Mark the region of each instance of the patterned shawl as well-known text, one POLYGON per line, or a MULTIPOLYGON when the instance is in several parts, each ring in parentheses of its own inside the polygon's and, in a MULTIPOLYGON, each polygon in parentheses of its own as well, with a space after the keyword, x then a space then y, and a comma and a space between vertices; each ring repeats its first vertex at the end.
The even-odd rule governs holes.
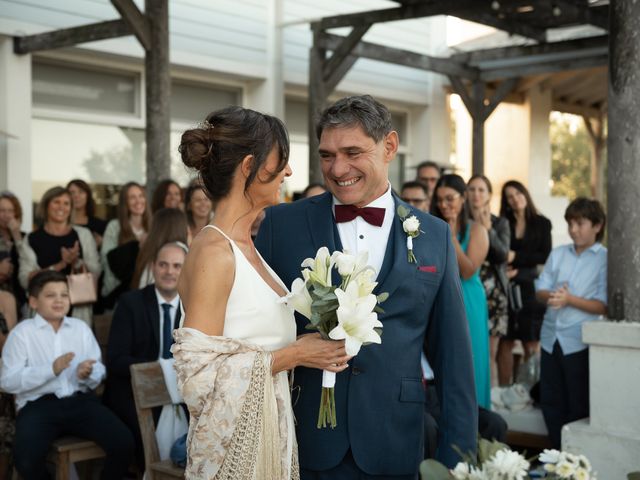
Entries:
POLYGON ((187 444, 188 448, 188 461, 184 478, 191 479, 240 480, 279 479, 286 480, 299 478, 297 455, 297 448, 294 440, 293 449, 287 447, 288 430, 286 414, 286 402, 291 402, 274 386, 275 379, 271 372, 272 354, 259 346, 225 337, 209 336, 191 328, 181 328, 174 332, 175 343, 172 348, 178 380, 178 386, 191 415, 187 444), (291 458, 286 457, 291 450, 291 458))

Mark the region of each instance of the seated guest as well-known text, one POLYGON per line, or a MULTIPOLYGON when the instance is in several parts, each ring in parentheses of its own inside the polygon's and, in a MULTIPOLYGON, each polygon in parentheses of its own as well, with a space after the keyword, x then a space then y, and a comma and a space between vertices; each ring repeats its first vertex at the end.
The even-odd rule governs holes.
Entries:
POLYGON ((211 201, 208 197, 201 182, 196 180, 191 182, 185 193, 185 211, 187 218, 189 229, 189 242, 210 222, 213 217, 213 205, 211 201))
MULTIPOLYGON (((179 326, 180 314, 180 301, 177 291, 177 282, 186 254, 186 245, 177 242, 166 244, 160 248, 151 268, 156 283, 139 290, 130 291, 122 295, 114 312, 107 349, 106 361, 108 374, 104 398, 105 403, 126 423, 134 436, 138 462, 141 467, 144 463, 141 437, 131 385, 130 368, 131 364, 153 361, 163 358, 171 358, 170 348, 173 342, 172 331, 179 326)), ((154 421, 158 420, 160 409, 154 411, 154 421)))
POLYGON ((100 348, 89 327, 81 320, 66 316, 70 306, 66 278, 63 273, 47 270, 36 274, 30 281, 28 287, 29 303, 36 313, 34 318, 23 320, 10 333, 2 353, 3 367, 0 379, 0 388, 15 395, 17 413, 14 452, 15 466, 22 479, 37 479, 46 478, 45 466, 47 453, 52 442, 65 435, 72 435, 94 441, 103 448, 107 456, 101 478, 108 480, 122 478, 126 473, 133 451, 133 439, 126 427, 115 415, 100 403, 93 392, 105 376, 105 367, 100 361, 100 348))
POLYGON ((181 210, 173 208, 162 208, 154 213, 147 239, 141 247, 137 256, 135 268, 131 286, 132 289, 138 289, 154 283, 153 273, 151 267, 157 256, 158 252, 163 245, 173 242, 179 242, 186 245, 188 241, 188 225, 186 216, 181 210))
POLYGON ((151 202, 151 212, 152 214, 162 208, 172 208, 181 209, 183 208, 182 199, 182 190, 178 183, 170 179, 165 179, 160 182, 154 191, 151 202))
MULTIPOLYGON (((20 269, 19 276, 21 284, 26 287, 30 279, 39 272, 43 270, 57 271, 67 275, 84 267, 97 278, 101 272, 101 266, 94 238, 87 228, 71 225, 71 213, 72 205, 70 192, 63 187, 57 186, 46 191, 42 198, 38 208, 39 214, 43 220, 43 226, 27 235, 18 247, 20 258, 20 269)), ((80 318, 92 325, 92 305, 86 305, 74 306, 72 313, 75 318, 80 318)))
POLYGON ((73 179, 68 183, 66 188, 71 194, 73 206, 72 217, 72 224, 88 228, 92 233, 96 242, 97 247, 100 248, 107 222, 95 216, 95 202, 91 188, 86 182, 80 179, 73 179))
POLYGON ((19 281, 19 255, 17 247, 21 242, 26 233, 20 231, 20 227, 22 220, 22 210, 21 205, 17 197, 11 192, 5 191, 0 193, 0 290, 5 290, 11 292, 15 297, 17 304, 18 315, 26 303, 26 295, 19 281))
POLYGON ((136 182, 129 182, 120 189, 117 211, 117 218, 110 221, 106 228, 100 253, 104 272, 103 282, 101 293, 104 298, 105 307, 111 309, 122 292, 129 289, 134 271, 135 264, 140 245, 144 243, 149 230, 151 217, 148 210, 144 188, 136 182))

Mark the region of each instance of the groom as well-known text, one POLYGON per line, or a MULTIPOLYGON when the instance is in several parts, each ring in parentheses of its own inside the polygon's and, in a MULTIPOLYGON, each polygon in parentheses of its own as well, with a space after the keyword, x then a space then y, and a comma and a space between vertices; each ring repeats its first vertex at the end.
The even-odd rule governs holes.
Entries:
MULTIPOLYGON (((416 479, 423 454, 423 415, 425 396, 420 364, 420 354, 424 347, 435 374, 436 387, 442 408, 437 458, 452 468, 459 458, 454 449, 476 452, 477 412, 469 334, 460 287, 458 266, 447 223, 410 207, 392 193, 388 178, 388 168, 398 149, 398 133, 392 130, 390 113, 384 105, 367 95, 343 98, 324 111, 317 126, 321 167, 329 193, 269 209, 255 243, 265 259, 288 286, 300 275, 302 260, 314 256, 319 247, 326 246, 331 251, 346 249, 354 253, 367 250, 370 263, 378 272, 376 293, 387 292, 390 296, 382 305, 382 344, 365 346, 349 363, 351 367, 337 375, 335 390, 337 428, 316 428, 321 389, 321 370, 297 368, 293 396, 302 480, 399 479, 416 479), (396 210, 400 203, 419 219, 421 234, 412 241, 417 264, 408 262, 407 238, 396 210)), ((299 317, 298 334, 309 333, 304 328, 307 321, 299 317)))

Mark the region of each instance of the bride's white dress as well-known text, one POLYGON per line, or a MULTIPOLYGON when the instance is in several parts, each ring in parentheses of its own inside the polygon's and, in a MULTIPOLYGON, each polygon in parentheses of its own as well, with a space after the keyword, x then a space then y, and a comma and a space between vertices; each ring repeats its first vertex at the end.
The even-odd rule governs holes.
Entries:
MULTIPOLYGON (((293 312, 281 300, 281 296, 271 288, 251 264, 233 240, 215 226, 206 227, 215 229, 229 241, 235 257, 235 272, 228 272, 234 279, 226 309, 223 337, 210 337, 195 329, 183 328, 176 331, 176 362, 180 378, 180 368, 184 371, 181 385, 186 403, 192 411, 192 403, 199 407, 208 398, 214 397, 211 408, 201 407, 196 415, 217 415, 215 422, 203 418, 192 420, 190 428, 197 432, 190 432, 189 454, 201 451, 217 457, 212 468, 200 466, 195 476, 201 474, 209 478, 206 471, 223 471, 224 458, 238 440, 237 429, 247 414, 247 405, 238 405, 231 402, 232 395, 245 386, 243 380, 252 381, 252 369, 240 361, 241 355, 232 355, 257 349, 270 352, 281 348, 296 341, 296 326, 293 312), (213 341, 224 346, 216 351, 216 355, 225 354, 225 359, 207 375, 202 375, 198 369, 199 362, 208 367, 220 357, 211 357, 205 364, 200 354, 202 350, 209 351, 213 341), (220 384, 223 392, 213 387, 211 382, 220 384), (217 412, 231 411, 223 416, 217 412), (228 444, 220 446, 215 442, 228 444), (198 348, 190 348, 197 343, 198 348)), ((277 458, 283 459, 283 478, 297 477, 297 449, 295 439, 294 423, 287 372, 280 372, 273 377, 273 393, 276 398, 280 452, 273 452, 277 458)), ((287 288, 272 269, 260 257, 267 270, 286 293, 287 288)), ((210 464, 210 460, 204 461, 200 464, 210 464)))

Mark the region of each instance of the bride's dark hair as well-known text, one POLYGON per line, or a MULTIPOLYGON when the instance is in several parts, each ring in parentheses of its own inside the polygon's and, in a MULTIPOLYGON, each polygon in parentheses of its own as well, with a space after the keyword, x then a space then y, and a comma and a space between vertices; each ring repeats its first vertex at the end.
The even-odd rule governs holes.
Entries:
POLYGON ((244 187, 245 192, 256 179, 258 172, 264 165, 268 156, 274 147, 278 149, 279 159, 277 168, 265 182, 272 181, 287 165, 289 154, 289 141, 287 131, 282 121, 275 117, 252 110, 236 106, 232 106, 211 113, 199 127, 185 131, 182 136, 179 150, 183 162, 186 166, 197 170, 207 194, 214 203, 226 196, 230 191, 233 177, 238 166, 247 155, 253 155, 253 162, 244 187))

